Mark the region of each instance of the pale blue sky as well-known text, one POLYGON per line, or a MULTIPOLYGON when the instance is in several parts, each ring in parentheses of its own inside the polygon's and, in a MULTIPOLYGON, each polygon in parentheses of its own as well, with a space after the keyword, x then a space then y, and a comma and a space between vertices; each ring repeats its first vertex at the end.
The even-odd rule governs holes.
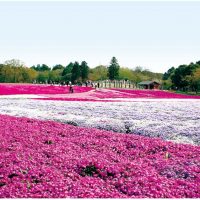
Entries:
POLYGON ((91 68, 101 64, 108 65, 113 55, 117 58, 121 66, 132 68, 137 66, 141 66, 155 72, 164 72, 172 66, 177 66, 184 63, 186 64, 200 60, 200 2, 118 2, 120 1, 112 2, 83 2, 48 2, 0 2, 0 64, 6 60, 14 58, 22 60, 29 66, 40 63, 44 63, 50 66, 57 64, 61 64, 66 65, 70 62, 85 60, 91 68))

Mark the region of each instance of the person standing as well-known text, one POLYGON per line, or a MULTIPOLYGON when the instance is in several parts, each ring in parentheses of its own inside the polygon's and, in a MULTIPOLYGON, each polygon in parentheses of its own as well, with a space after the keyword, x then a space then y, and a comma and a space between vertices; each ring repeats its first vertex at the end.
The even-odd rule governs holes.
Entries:
POLYGON ((69 92, 72 93, 72 89, 73 89, 71 84, 70 83, 69 92))

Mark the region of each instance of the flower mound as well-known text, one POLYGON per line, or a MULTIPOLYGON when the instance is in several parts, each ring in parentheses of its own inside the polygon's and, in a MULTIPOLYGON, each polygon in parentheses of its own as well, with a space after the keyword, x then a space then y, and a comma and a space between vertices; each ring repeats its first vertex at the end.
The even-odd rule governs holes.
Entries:
POLYGON ((196 146, 188 145, 175 144, 171 142, 165 142, 159 139, 152 139, 141 136, 115 133, 93 129, 81 128, 55 122, 12 117, 5 115, 0 115, 0 198, 35 198, 46 197, 51 198, 76 197, 93 198, 97 197, 104 198, 110 197, 115 198, 143 198, 147 197, 160 198, 181 198, 185 197, 190 198, 200 197, 200 189, 199 185, 200 179, 200 147, 196 146))

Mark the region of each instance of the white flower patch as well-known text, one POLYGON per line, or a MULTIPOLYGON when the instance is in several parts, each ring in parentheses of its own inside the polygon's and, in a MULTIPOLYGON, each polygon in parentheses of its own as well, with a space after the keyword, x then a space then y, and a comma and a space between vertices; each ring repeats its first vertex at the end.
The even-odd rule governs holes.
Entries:
POLYGON ((91 127, 123 133, 130 133, 152 137, 160 137, 164 139, 182 143, 187 143, 196 145, 200 145, 200 100, 194 100, 190 99, 185 100, 175 99, 166 100, 154 99, 150 101, 145 99, 140 99, 140 101, 128 102, 100 102, 68 101, 50 101, 26 99, 18 99, 16 98, 12 99, 4 97, 0 99, 0 114, 6 114, 16 116, 22 116, 46 120, 53 120, 84 127, 91 127))

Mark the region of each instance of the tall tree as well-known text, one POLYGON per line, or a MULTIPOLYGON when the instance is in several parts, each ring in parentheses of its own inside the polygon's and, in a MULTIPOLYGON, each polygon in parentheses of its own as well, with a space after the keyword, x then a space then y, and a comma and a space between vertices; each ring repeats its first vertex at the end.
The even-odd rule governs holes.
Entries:
POLYGON ((75 62, 73 65, 71 79, 72 83, 73 83, 79 79, 81 75, 81 73, 80 66, 78 62, 75 62))
POLYGON ((64 76, 68 74, 71 74, 73 68, 73 64, 74 65, 71 61, 64 69, 62 73, 62 76, 64 76))
POLYGON ((84 61, 82 61, 80 68, 81 66, 81 75, 82 81, 86 81, 88 77, 89 72, 89 68, 86 62, 84 61))
POLYGON ((71 81, 71 78, 73 66, 74 65, 71 61, 64 69, 62 73, 62 80, 65 81, 71 81))
POLYGON ((118 79, 119 75, 119 69, 120 67, 116 58, 114 56, 111 60, 110 65, 108 68, 108 76, 110 80, 118 79))

